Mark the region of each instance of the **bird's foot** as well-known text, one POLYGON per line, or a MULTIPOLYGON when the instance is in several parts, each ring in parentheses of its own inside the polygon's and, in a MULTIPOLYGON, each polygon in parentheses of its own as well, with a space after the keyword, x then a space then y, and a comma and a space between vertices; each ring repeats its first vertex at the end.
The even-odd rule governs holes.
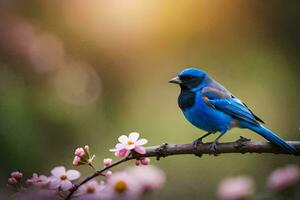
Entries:
POLYGON ((202 157, 202 154, 200 153, 198 153, 198 147, 202 144, 204 143, 202 141, 203 137, 201 137, 192 142, 193 148, 196 156, 201 157, 202 157))
POLYGON ((219 142, 216 141, 212 142, 209 146, 209 150, 212 154, 217 155, 218 155, 217 151, 218 151, 217 145, 218 143, 219 142))
POLYGON ((202 139, 204 138, 201 137, 199 138, 194 141, 193 141, 192 145, 193 143, 193 147, 196 151, 197 150, 199 145, 203 144, 202 139))

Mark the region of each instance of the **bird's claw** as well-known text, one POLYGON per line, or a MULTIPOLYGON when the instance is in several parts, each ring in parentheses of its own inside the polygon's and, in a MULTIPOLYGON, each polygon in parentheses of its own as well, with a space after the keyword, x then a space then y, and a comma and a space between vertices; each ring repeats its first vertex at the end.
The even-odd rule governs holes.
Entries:
POLYGON ((196 151, 197 150, 199 145, 202 144, 203 144, 202 139, 203 138, 199 138, 197 139, 194 141, 193 141, 192 145, 193 143, 193 147, 196 151))
POLYGON ((218 153, 217 154, 218 149, 217 146, 217 142, 216 141, 212 142, 209 146, 209 150, 212 154, 217 155, 218 153))

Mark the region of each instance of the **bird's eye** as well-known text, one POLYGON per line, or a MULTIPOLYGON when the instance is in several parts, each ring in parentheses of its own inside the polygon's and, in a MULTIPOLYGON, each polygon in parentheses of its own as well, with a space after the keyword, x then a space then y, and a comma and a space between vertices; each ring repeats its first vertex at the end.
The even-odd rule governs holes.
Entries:
POLYGON ((193 79, 194 76, 190 75, 186 75, 179 77, 182 79, 180 80, 187 81, 193 79))

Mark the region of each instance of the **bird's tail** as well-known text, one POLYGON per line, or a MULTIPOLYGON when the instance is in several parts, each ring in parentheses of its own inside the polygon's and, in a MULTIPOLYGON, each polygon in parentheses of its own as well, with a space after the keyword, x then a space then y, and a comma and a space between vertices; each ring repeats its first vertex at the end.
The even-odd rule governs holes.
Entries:
POLYGON ((286 151, 292 154, 298 154, 298 152, 294 147, 287 143, 287 142, 277 135, 263 126, 264 125, 257 125, 246 122, 241 122, 241 125, 245 128, 247 128, 254 131, 272 143, 280 147, 286 151))

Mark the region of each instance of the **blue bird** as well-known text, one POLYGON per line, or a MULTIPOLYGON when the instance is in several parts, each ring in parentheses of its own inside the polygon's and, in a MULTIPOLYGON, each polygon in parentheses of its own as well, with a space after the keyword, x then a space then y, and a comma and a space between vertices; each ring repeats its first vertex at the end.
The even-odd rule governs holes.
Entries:
POLYGON ((280 147, 291 154, 295 154, 297 153, 296 149, 274 133, 262 125, 263 121, 252 112, 244 103, 231 93, 224 87, 213 79, 205 72, 195 68, 189 68, 184 70, 176 77, 170 80, 169 83, 179 84, 181 91, 178 100, 178 104, 186 119, 196 127, 208 132, 206 134, 199 138, 194 142, 195 147, 201 143, 203 138, 213 133, 220 132, 220 135, 210 144, 210 150, 215 153, 217 152, 217 144, 220 138, 229 130, 234 127, 249 129, 257 133, 274 144, 280 147))

